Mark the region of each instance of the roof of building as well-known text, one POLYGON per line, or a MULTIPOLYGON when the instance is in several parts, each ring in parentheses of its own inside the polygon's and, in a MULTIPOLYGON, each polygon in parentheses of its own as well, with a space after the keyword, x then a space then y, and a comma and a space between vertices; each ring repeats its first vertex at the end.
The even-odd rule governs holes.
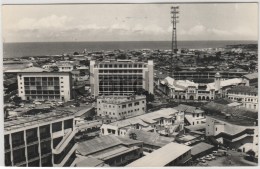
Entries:
POLYGON ((231 123, 244 126, 250 126, 254 125, 256 119, 258 119, 258 113, 247 109, 243 108, 230 107, 226 105, 220 104, 213 102, 211 102, 203 106, 203 108, 206 112, 207 110, 207 116, 209 116, 231 123), (231 113, 231 117, 230 118, 226 118, 227 111, 230 115, 231 113))
POLYGON ((121 138, 120 138, 113 135, 104 135, 106 136, 95 137, 94 139, 88 140, 81 142, 78 143, 78 149, 77 149, 80 153, 80 154, 85 156, 88 155, 92 154, 109 149, 112 147, 114 147, 120 145, 126 145, 140 143, 140 141, 132 140, 128 141, 126 137, 123 141, 121 138), (127 142, 126 144, 123 142, 127 142))
POLYGON ((168 118, 173 117, 173 115, 177 113, 178 111, 172 108, 166 108, 157 111, 148 113, 138 116, 122 120, 117 121, 109 124, 117 127, 120 128, 133 125, 134 124, 139 124, 144 126, 148 126, 148 123, 143 122, 148 119, 152 119, 152 120, 164 117, 164 118, 168 118), (142 120, 143 119, 145 120, 142 120))
POLYGON ((192 147, 191 151, 191 155, 194 156, 206 151, 213 148, 215 146, 205 143, 206 142, 201 142, 197 144, 192 147))
POLYGON ((244 75, 244 77, 250 80, 255 79, 259 78, 258 77, 258 72, 253 73, 244 75))
POLYGON ((9 121, 5 121, 4 124, 4 130, 6 131, 10 131, 10 130, 22 128, 27 126, 38 125, 43 122, 49 122, 54 121, 58 119, 70 116, 74 116, 75 115, 71 112, 66 112, 63 111, 59 112, 53 112, 40 114, 40 113, 35 115, 29 116, 24 116, 18 117, 15 119, 9 121))
POLYGON ((181 90, 181 91, 185 90, 189 87, 191 86, 196 87, 198 87, 198 84, 188 80, 176 80, 168 76, 169 77, 167 77, 161 81, 161 83, 169 86, 170 87, 175 88, 175 90, 181 90))
POLYGON ((81 157, 79 161, 76 165, 78 166, 76 167, 96 167, 104 163, 105 162, 96 158, 90 157, 84 158, 86 157, 81 157))
POLYGON ((145 95, 141 95, 125 96, 117 96, 112 95, 108 96, 100 96, 96 99, 101 99, 102 103, 115 104, 121 104, 130 102, 135 101, 142 99, 146 99, 146 96, 145 95))
POLYGON ((46 72, 48 71, 39 67, 30 67, 28 68, 22 69, 18 72, 46 72))
POLYGON ((202 110, 199 108, 192 106, 181 104, 176 107, 174 107, 174 109, 185 112, 190 113, 204 113, 204 110, 202 110))
POLYGON ((143 144, 147 144, 156 146, 161 147, 175 140, 174 139, 174 138, 167 137, 161 136, 157 133, 144 131, 142 130, 133 129, 129 129, 126 134, 126 137, 130 137, 131 132, 136 134, 136 139, 141 141, 145 143, 143 144))
POLYGON ((171 162, 176 159, 180 156, 187 152, 191 149, 191 147, 181 144, 170 142, 172 143, 170 143, 155 151, 129 164, 127 167, 148 167, 146 166, 153 167, 161 167, 165 166, 171 162))
POLYGON ((258 89, 254 87, 250 86, 235 86, 229 90, 227 91, 230 92, 245 93, 252 93, 257 94, 258 93, 258 89))
POLYGON ((242 103, 235 102, 227 104, 229 107, 234 107, 242 105, 242 103))

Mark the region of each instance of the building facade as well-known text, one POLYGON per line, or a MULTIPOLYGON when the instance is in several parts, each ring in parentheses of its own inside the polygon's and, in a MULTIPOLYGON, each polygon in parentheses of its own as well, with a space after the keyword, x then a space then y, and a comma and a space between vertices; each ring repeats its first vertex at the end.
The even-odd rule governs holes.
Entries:
POLYGON ((29 167, 33 166, 37 167, 54 166, 58 167, 67 166, 75 166, 76 161, 76 157, 75 152, 77 145, 74 140, 74 136, 77 130, 74 125, 74 117, 72 113, 48 113, 40 115, 36 115, 32 117, 21 117, 15 120, 7 121, 4 124, 5 166, 18 166, 29 167))
POLYGON ((146 110, 146 96, 137 96, 133 95, 135 96, 99 96, 97 99, 97 115, 100 116, 106 116, 113 119, 117 119, 118 120, 127 118, 140 115, 145 114, 146 110))
POLYGON ((107 61, 97 62, 92 60, 90 63, 90 79, 91 93, 93 96, 104 95, 131 95, 139 89, 144 89, 149 92, 153 94, 153 65, 154 67, 153 61, 149 60, 147 63, 141 62, 136 62, 128 60, 107 61))
POLYGON ((223 121, 225 120, 220 120, 213 117, 207 116, 206 119, 206 136, 213 136, 216 140, 222 144, 224 144, 229 147, 232 148, 238 149, 245 153, 249 151, 249 150, 253 150, 254 151, 256 156, 258 156, 258 126, 244 126, 232 124, 227 121, 229 120, 223 121))
POLYGON ((227 95, 228 99, 238 102, 242 103, 240 107, 242 107, 256 111, 258 111, 258 89, 254 87, 248 86, 237 86, 235 87, 234 87, 229 90, 228 91, 227 95))
POLYGON ((18 86, 18 92, 19 98, 20 96, 22 100, 54 100, 69 101, 71 98, 71 90, 72 86, 71 75, 69 72, 49 72, 39 71, 39 70, 35 72, 34 73, 32 68, 31 70, 27 70, 23 71, 23 70, 17 74, 18 86))
POLYGON ((172 108, 166 108, 168 109, 163 109, 138 116, 118 121, 108 124, 103 124, 101 127, 101 133, 102 135, 106 135, 113 134, 117 136, 125 136, 129 129, 146 130, 144 131, 156 132, 162 135, 169 136, 173 135, 173 136, 178 134, 179 133, 184 131, 184 114, 183 112, 179 112, 176 110, 172 108))
POLYGON ((177 80, 170 77, 166 77, 165 79, 159 80, 158 85, 158 89, 160 90, 167 95, 172 98, 182 100, 196 100, 200 101, 207 100, 213 100, 217 97, 222 97, 222 98, 226 97, 227 93, 227 89, 228 90, 235 86, 241 85, 245 85, 245 81, 241 78, 227 79, 229 80, 222 79, 221 75, 217 72, 215 75, 215 80, 213 83, 201 84, 197 83, 187 80, 177 80))

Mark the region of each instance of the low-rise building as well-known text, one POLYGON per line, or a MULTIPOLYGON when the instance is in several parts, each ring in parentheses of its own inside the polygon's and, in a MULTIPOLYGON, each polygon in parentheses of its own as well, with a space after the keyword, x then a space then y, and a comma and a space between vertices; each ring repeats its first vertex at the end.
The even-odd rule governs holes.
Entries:
POLYGON ((244 75, 243 78, 245 80, 246 84, 246 86, 251 86, 258 87, 258 72, 254 72, 256 73, 252 73, 244 75))
POLYGON ((122 136, 126 135, 127 131, 130 129, 135 129, 156 132, 162 135, 176 135, 180 132, 183 132, 184 128, 184 114, 183 112, 179 112, 176 110, 172 108, 165 108, 167 109, 163 109, 138 116, 122 120, 117 121, 109 124, 103 124, 101 128, 101 134, 104 135, 113 134, 117 136, 122 136))
POLYGON ((67 166, 75 166, 76 157, 75 152, 77 145, 74 140, 74 136, 78 131, 74 124, 74 117, 73 113, 67 112, 49 112, 51 113, 38 114, 31 116, 22 116, 16 119, 10 119, 4 122, 4 134, 5 156, 5 166, 19 166, 30 167, 32 166, 37 167, 54 166, 58 167, 67 166))
POLYGON ((190 160, 191 160, 191 147, 181 144, 171 142, 171 143, 168 144, 157 150, 127 165, 126 167, 155 167, 174 166, 181 166, 188 165, 190 160))
POLYGON ((193 160, 194 160, 198 158, 212 153, 212 151, 216 148, 212 145, 208 144, 204 142, 201 142, 197 144, 193 146, 192 145, 191 154, 193 160))
POLYGON ((186 125, 184 126, 188 126, 190 125, 195 126, 203 124, 205 124, 206 119, 204 110, 201 109, 197 107, 181 104, 176 107, 173 108, 179 111, 184 112, 186 125))
POLYGON ((79 159, 78 161, 79 163, 84 160, 87 158, 85 157, 90 157, 96 159, 95 161, 99 161, 97 165, 103 164, 101 163, 103 160, 103 163, 113 167, 114 166, 122 166, 128 163, 141 157, 143 153, 142 147, 143 143, 141 141, 124 138, 117 137, 113 135, 109 135, 105 136, 97 137, 96 138, 78 143, 77 155, 79 159))
POLYGON ((146 110, 146 96, 137 96, 133 95, 135 96, 99 96, 97 99, 97 115, 100 116, 106 116, 113 119, 117 119, 118 120, 127 118, 140 115, 145 114, 146 110))
POLYGON ((258 111, 258 89, 254 87, 248 86, 236 86, 227 91, 229 92, 227 94, 228 99, 232 100, 236 102, 240 102, 242 103, 241 107, 246 107, 244 108, 250 109, 256 111, 258 111))
POLYGON ((155 132, 150 132, 142 130, 133 129, 129 129, 124 137, 136 140, 142 141, 143 143, 143 149, 144 153, 149 153, 162 147, 169 143, 174 141, 175 139, 172 137, 159 136, 161 135, 155 132))
POLYGON ((230 148, 239 149, 243 152, 247 152, 250 150, 254 151, 256 156, 258 156, 258 135, 259 131, 258 130, 258 126, 251 125, 245 126, 233 124, 234 123, 229 122, 230 118, 223 118, 219 119, 220 117, 221 116, 216 116, 210 117, 212 116, 207 116, 206 119, 206 136, 212 136, 220 143, 230 148))

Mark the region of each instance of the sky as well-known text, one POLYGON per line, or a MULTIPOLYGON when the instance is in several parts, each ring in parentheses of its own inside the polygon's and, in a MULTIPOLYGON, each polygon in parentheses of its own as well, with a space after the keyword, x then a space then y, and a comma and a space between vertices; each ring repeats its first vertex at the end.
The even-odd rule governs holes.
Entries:
MULTIPOLYGON (((170 10, 171 4, 75 4, 73 5, 3 5, 2 10, 2 33, 4 42, 59 42, 74 41, 171 41, 172 30, 170 10)), ((198 4, 194 3, 192 4, 177 4, 180 8, 179 19, 177 26, 177 40, 183 40, 258 40, 258 7, 257 3, 220 3, 198 4)))

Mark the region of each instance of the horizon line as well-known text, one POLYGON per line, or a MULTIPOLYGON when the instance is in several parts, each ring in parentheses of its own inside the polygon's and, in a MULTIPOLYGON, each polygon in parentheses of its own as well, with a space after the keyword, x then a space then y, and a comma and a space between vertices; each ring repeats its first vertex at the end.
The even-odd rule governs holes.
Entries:
MULTIPOLYGON (((20 42, 3 42, 3 44, 6 43, 70 43, 75 42, 73 43, 82 42, 171 42, 171 40, 156 40, 158 41, 154 40, 135 40, 131 41, 127 40, 125 41, 121 40, 117 41, 108 41, 104 40, 106 41, 36 41, 20 42)), ((189 42, 198 41, 253 41, 258 42, 258 40, 179 40, 179 42, 186 41, 191 41, 189 42)))

